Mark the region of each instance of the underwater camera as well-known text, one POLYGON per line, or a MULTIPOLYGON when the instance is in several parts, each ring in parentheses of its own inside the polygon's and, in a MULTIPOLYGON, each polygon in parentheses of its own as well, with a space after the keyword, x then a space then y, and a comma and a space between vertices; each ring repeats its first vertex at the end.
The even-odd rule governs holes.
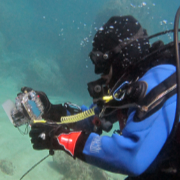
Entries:
POLYGON ((42 115, 44 111, 44 107, 39 97, 39 95, 37 95, 35 91, 32 90, 32 91, 25 93, 19 93, 15 100, 15 104, 10 100, 8 100, 2 105, 12 124, 16 127, 20 127, 20 126, 25 124, 29 125, 30 121, 33 120, 40 120, 42 119, 42 115))

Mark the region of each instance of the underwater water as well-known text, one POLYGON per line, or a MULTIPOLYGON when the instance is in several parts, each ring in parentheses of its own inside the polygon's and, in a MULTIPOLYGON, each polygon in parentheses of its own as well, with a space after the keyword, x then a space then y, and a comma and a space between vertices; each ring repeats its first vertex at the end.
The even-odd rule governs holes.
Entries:
MULTIPOLYGON (((174 17, 178 7, 180 6, 180 1, 176 0, 172 1, 168 0, 90 0, 70 0, 72 1, 56 0, 0 0, 0 103, 2 104, 8 99, 15 101, 16 95, 20 92, 20 88, 24 86, 32 87, 33 89, 44 91, 48 96, 51 102, 55 104, 62 103, 70 101, 79 105, 83 104, 88 106, 93 102, 87 91, 87 83, 99 78, 94 72, 94 68, 88 56, 92 48, 92 43, 93 37, 97 30, 113 15, 133 15, 147 31, 149 35, 166 30, 173 29, 174 25, 174 17)), ((32 148, 29 136, 23 135, 11 124, 2 107, 0 109, 0 180, 13 180, 20 179, 24 173, 40 160, 48 154, 48 151, 36 151, 32 148)), ((84 164, 77 160, 69 159, 69 157, 60 152, 56 152, 54 157, 49 157, 41 163, 22 179, 26 180, 35 179, 51 180, 92 179, 106 179, 119 180, 124 179, 125 176, 118 174, 112 174, 84 164)), ((173 34, 167 34, 160 37, 165 43, 173 41, 173 34)), ((154 38, 151 43, 157 40, 159 38, 154 38)), ((111 132, 107 135, 111 136, 111 132)))

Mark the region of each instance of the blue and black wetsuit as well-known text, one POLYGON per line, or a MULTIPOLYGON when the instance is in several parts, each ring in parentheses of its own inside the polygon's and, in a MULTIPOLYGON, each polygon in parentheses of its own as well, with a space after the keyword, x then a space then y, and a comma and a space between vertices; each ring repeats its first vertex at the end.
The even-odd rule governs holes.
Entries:
MULTIPOLYGON (((167 100, 160 109, 150 116, 143 120, 138 122, 134 122, 134 116, 137 111, 133 111, 129 114, 126 125, 122 131, 122 135, 117 134, 113 134, 111 137, 107 136, 100 136, 95 133, 90 133, 83 149, 82 154, 83 152, 84 159, 87 163, 92 164, 101 168, 112 172, 126 174, 130 176, 138 176, 145 172, 153 173, 150 166, 156 159, 171 132, 175 115, 176 107, 176 100, 177 96, 175 94, 167 100)), ((148 86, 147 90, 147 94, 155 87, 175 72, 176 68, 172 65, 159 65, 147 71, 144 75, 140 80, 146 82, 148 86)), ((89 120, 86 120, 88 124, 89 120)))

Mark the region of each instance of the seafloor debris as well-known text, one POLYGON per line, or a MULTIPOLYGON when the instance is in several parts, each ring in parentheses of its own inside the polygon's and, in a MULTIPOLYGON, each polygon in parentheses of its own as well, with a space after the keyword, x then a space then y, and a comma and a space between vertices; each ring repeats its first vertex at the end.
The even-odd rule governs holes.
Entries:
POLYGON ((75 160, 71 157, 65 153, 61 151, 57 151, 53 157, 53 160, 59 170, 60 173, 64 176, 62 180, 73 180, 75 179, 80 180, 84 180, 84 179, 88 180, 92 180, 96 179, 101 180, 107 180, 111 179, 107 173, 105 171, 101 170, 98 168, 85 163, 77 159, 75 160))
POLYGON ((5 160, 0 160, 0 170, 4 173, 8 175, 11 175, 11 177, 14 173, 14 167, 11 161, 5 160))

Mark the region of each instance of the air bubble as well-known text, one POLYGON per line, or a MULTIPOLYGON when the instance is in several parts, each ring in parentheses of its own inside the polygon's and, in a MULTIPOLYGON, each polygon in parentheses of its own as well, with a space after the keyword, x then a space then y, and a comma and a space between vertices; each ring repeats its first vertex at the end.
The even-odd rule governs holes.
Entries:
POLYGON ((100 27, 99 30, 102 31, 105 29, 102 27, 100 27))
POLYGON ((144 2, 143 1, 142 6, 146 6, 146 2, 144 2))
POLYGON ((167 24, 167 20, 165 20, 161 21, 165 24, 167 24))
POLYGON ((135 8, 135 4, 134 6, 131 2, 130 6, 134 8, 135 8))

